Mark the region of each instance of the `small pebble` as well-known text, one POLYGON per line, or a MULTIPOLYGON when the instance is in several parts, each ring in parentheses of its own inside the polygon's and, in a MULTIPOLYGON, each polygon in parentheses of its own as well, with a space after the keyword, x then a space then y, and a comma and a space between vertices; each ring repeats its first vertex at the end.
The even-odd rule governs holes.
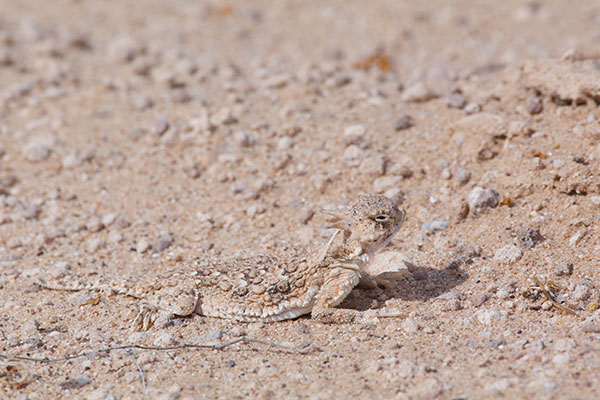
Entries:
POLYGON ((510 293, 507 289, 503 288, 499 288, 496 294, 496 296, 497 298, 502 300, 506 299, 510 297, 510 293))
POLYGON ((236 366, 236 362, 233 360, 227 360, 226 363, 226 365, 228 368, 232 368, 236 366))
POLYGON ((471 173, 467 170, 459 166, 456 170, 454 175, 456 180, 462 185, 465 185, 471 178, 471 173))
POLYGON ((423 233, 429 234, 433 234, 437 231, 445 230, 448 226, 449 225, 448 221, 442 220, 434 220, 434 221, 427 223, 423 224, 421 229, 423 233))
POLYGON ((153 130, 156 135, 161 136, 169 129, 169 123, 167 119, 163 117, 160 117, 155 123, 154 128, 153 130))
POLYGON ((406 115, 402 117, 394 124, 394 130, 397 131, 404 130, 414 126, 414 121, 412 117, 408 115, 406 115))
POLYGON ((493 309, 481 309, 473 314, 472 318, 478 322, 483 325, 492 325, 496 323, 503 323, 507 318, 508 314, 506 311, 493 309))
POLYGON ((451 108, 455 108, 460 109, 464 108, 467 104, 467 100, 463 95, 459 94, 454 94, 445 98, 446 105, 451 108))
POLYGON ((481 110, 481 105, 477 103, 468 103, 464 108, 465 112, 470 115, 472 114, 479 113, 481 110))
POLYGON ((431 89, 422 81, 419 81, 411 86, 405 89, 401 96, 401 99, 406 102, 425 102, 434 99, 439 95, 431 89))
POLYGON ((406 318, 401 324, 401 329, 406 333, 416 333, 419 329, 420 327, 417 321, 412 318, 406 318))
POLYGON ((90 218, 90 219, 86 225, 86 228, 91 232, 98 232, 104 228, 104 225, 99 217, 95 217, 90 218))
POLYGON ((102 217, 102 221, 101 221, 104 227, 107 227, 111 225, 116 219, 116 214, 112 213, 111 214, 107 214, 102 217))
POLYGON ((527 110, 531 115, 535 115, 541 113, 543 110, 543 102, 541 98, 537 96, 536 96, 532 98, 531 98, 527 106, 527 110))
POLYGON ((468 201, 470 210, 475 214, 480 214, 488 208, 494 208, 498 206, 500 199, 498 192, 492 189, 485 189, 480 187, 476 187, 471 190, 468 196, 468 201))
POLYGON ((557 169, 562 167, 564 164, 565 163, 564 160, 560 159, 556 159, 552 161, 552 166, 557 169))
POLYGON ((154 339, 154 345, 157 346, 170 346, 175 344, 176 342, 175 338, 171 333, 165 332, 161 332, 156 335, 154 339))
POLYGON ((153 246, 153 250, 155 253, 159 253, 170 247, 174 240, 174 237, 169 233, 163 233, 160 237, 157 243, 153 246))
POLYGON ((588 285, 582 284, 578 284, 573 292, 571 298, 575 301, 582 301, 586 300, 590 297, 591 293, 591 290, 588 285))
POLYGON ((81 387, 91 383, 91 379, 90 378, 86 376, 80 375, 81 376, 77 376, 74 380, 77 386, 81 387))
POLYGON ((573 264, 570 262, 561 262, 554 271, 555 274, 559 276, 571 275, 573 272, 573 264))
POLYGON ((99 250, 105 247, 106 246, 106 242, 100 237, 93 237, 88 241, 87 245, 87 249, 89 253, 94 253, 99 250))
POLYGON ((473 296, 472 303, 474 307, 479 307, 484 304, 487 300, 488 299, 486 294, 482 292, 478 292, 473 296))
POLYGON ((136 247, 136 251, 141 254, 144 253, 149 250, 150 246, 150 245, 149 241, 145 238, 142 238, 137 242, 136 247))
POLYGON ((303 224, 307 224, 314 215, 314 211, 310 208, 306 207, 306 208, 301 209, 298 216, 299 221, 303 224))
POLYGON ((508 244, 495 251, 494 255, 494 261, 495 261, 501 264, 505 264, 510 265, 514 263, 520 259, 523 255, 522 250, 518 247, 512 244, 508 244))

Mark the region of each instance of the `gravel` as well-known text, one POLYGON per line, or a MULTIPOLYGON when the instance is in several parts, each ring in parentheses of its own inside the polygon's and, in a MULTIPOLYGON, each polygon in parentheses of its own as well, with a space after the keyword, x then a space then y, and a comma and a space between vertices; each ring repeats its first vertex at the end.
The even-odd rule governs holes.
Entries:
POLYGON ((508 244, 496 250, 494 254, 494 261, 501 264, 512 265, 522 257, 523 253, 521 249, 517 246, 513 244, 508 244))
POLYGON ((468 201, 469 207, 472 213, 477 215, 482 213, 488 208, 494 208, 498 206, 500 199, 498 192, 492 189, 485 189, 481 187, 476 187, 471 190, 468 196, 468 201))

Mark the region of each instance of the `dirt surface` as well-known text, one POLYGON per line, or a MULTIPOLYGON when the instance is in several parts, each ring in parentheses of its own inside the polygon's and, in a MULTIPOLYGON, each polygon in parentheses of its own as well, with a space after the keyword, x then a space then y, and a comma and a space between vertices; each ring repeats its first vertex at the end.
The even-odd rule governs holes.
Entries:
POLYGON ((256 2, 0 0, 0 363, 0 397, 117 399, 150 398, 316 398, 406 399, 495 398, 592 399, 600 397, 599 225, 600 169, 600 7, 597 2, 441 1, 429 6, 419 1, 320 2, 290 1, 256 2), (108 293, 46 291, 32 284, 33 277, 142 277, 201 258, 285 252, 289 246, 319 247, 328 235, 320 209, 351 203, 360 193, 387 193, 407 211, 408 220, 382 259, 408 267, 410 274, 390 289, 354 290, 341 307, 360 310, 400 307, 406 315, 369 324, 322 325, 306 317, 286 322, 245 324, 196 316, 139 334, 130 332, 128 314, 135 300, 108 293), (256 343, 239 343, 220 350, 199 349, 111 351, 49 364, 3 357, 55 358, 125 344, 156 346, 223 343, 244 336, 295 347, 303 352, 272 348, 256 343), (557 308, 535 286, 535 277, 556 296, 557 308))

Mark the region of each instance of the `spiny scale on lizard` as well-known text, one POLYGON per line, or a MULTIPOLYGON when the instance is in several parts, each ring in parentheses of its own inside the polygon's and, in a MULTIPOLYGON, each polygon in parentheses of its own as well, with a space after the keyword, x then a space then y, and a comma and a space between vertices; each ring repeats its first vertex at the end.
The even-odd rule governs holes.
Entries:
MULTIPOLYGON (((269 322, 295 318, 301 315, 311 313, 312 317, 323 322, 346 322, 379 316, 399 315, 399 313, 360 312, 335 308, 360 281, 372 287, 381 284, 388 285, 388 281, 369 276, 363 269, 370 255, 385 245, 402 225, 405 215, 392 201, 381 195, 360 196, 353 206, 344 210, 324 210, 330 225, 335 231, 327 243, 319 250, 311 253, 301 249, 282 257, 266 255, 232 260, 208 260, 189 267, 168 271, 138 282, 130 289, 113 289, 117 293, 142 299, 139 310, 132 324, 132 328, 140 330, 147 329, 153 324, 159 310, 167 311, 177 316, 186 316, 195 313, 200 315, 232 319, 247 322, 269 322)), ((83 285, 80 290, 102 289, 102 285, 83 285)), ((62 290, 59 286, 42 283, 43 288, 62 290)), ((74 288, 61 287, 66 290, 78 290, 74 288)))

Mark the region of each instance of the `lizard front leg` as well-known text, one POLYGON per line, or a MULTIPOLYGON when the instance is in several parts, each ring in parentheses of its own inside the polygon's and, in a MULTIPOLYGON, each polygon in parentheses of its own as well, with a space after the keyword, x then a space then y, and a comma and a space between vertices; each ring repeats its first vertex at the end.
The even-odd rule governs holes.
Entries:
POLYGON ((356 310, 340 309, 335 308, 359 282, 360 278, 358 271, 341 268, 333 268, 328 274, 324 283, 317 295, 317 300, 311 312, 312 318, 324 323, 349 323, 359 319, 362 313, 356 310))

